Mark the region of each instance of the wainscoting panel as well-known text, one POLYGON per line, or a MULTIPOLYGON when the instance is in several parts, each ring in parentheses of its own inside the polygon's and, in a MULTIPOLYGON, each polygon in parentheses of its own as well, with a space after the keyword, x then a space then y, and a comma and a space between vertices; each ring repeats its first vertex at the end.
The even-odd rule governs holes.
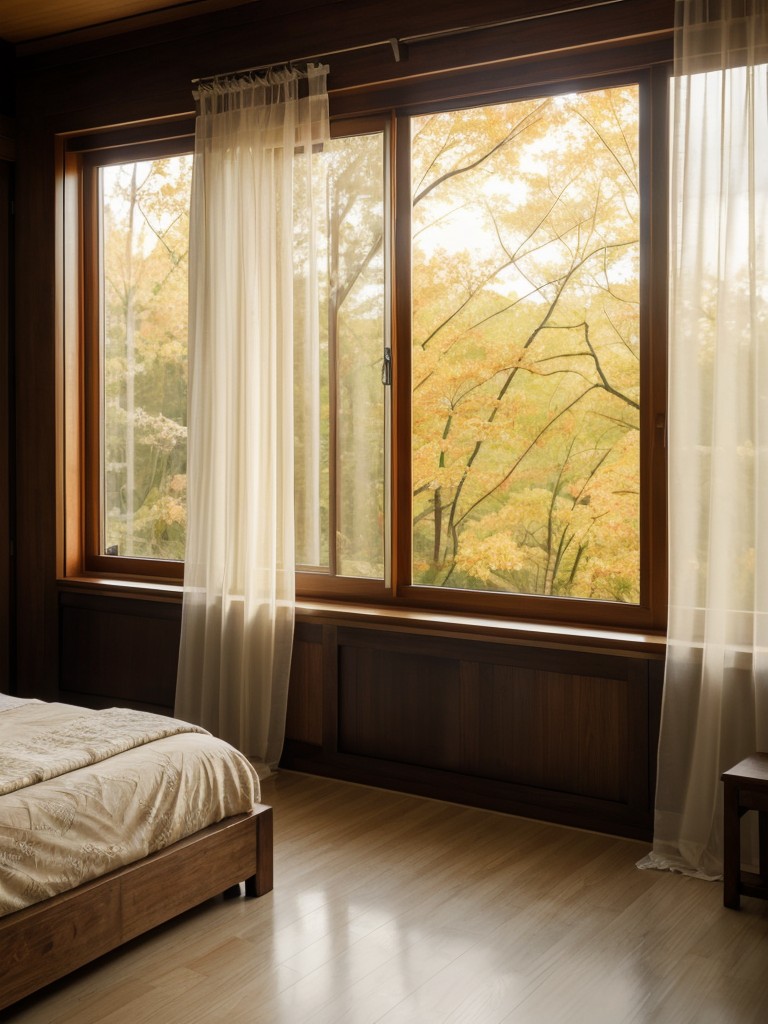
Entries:
MULTIPOLYGON (((473 718, 467 724, 468 758, 463 770, 471 773, 537 787, 626 803, 629 791, 627 752, 631 728, 633 687, 642 686, 642 682, 621 678, 552 672, 504 664, 479 666, 476 682, 465 700, 473 718)), ((634 723, 644 731, 644 721, 634 723)))
POLYGON ((91 707, 124 705, 172 715, 174 705, 181 618, 181 604, 144 601, 75 593, 65 593, 60 596, 60 665, 59 700, 91 707))
POLYGON ((321 747, 323 739, 323 652, 321 627, 297 623, 295 631, 289 688, 289 699, 286 722, 286 733, 296 742, 321 747))
MULTIPOLYGON (((461 639, 335 625, 322 630, 322 643, 299 640, 294 653, 294 675, 303 681, 290 695, 289 726, 283 762, 286 766, 572 824, 644 838, 650 835, 657 720, 658 674, 654 659, 563 648, 494 643, 482 638, 461 639), (311 671, 323 665, 323 746, 316 731, 308 748, 307 724, 296 727, 311 671)), ((313 693, 313 707, 319 706, 319 696, 313 693)))
POLYGON ((409 653, 373 643, 360 646, 348 642, 349 633, 344 631, 345 640, 340 640, 338 689, 339 695, 338 752, 454 771, 461 770, 461 696, 460 663, 455 660, 430 654, 409 653))

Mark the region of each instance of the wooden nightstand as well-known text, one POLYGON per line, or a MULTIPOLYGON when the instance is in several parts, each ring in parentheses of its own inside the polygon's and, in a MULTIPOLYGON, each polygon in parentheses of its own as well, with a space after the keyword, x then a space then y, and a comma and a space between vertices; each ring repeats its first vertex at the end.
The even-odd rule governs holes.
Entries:
POLYGON ((741 894, 768 899, 768 753, 758 752, 746 758, 721 775, 724 786, 724 906, 739 910, 741 894), (759 863, 759 874, 741 871, 740 828, 740 819, 747 810, 758 811, 759 863))

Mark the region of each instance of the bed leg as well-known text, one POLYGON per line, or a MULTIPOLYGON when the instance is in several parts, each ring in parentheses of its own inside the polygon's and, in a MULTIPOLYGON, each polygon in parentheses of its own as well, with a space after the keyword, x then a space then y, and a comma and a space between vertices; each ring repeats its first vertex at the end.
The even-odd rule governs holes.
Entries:
POLYGON ((245 891, 246 897, 259 897, 272 890, 273 886, 273 831, 272 808, 264 808, 257 821, 256 842, 256 873, 245 881, 245 891))

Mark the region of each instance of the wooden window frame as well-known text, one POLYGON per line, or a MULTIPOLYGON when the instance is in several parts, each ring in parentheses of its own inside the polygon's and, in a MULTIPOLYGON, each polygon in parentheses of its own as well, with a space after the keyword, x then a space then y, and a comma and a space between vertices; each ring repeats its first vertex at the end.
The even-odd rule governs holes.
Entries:
POLYGON ((61 382, 59 397, 63 415, 59 453, 59 506, 62 510, 59 534, 59 574, 66 577, 115 579, 177 585, 183 580, 184 562, 102 554, 101 438, 102 430, 98 178, 99 169, 107 165, 192 153, 194 125, 187 119, 59 140, 59 157, 63 259, 57 281, 58 318, 63 334, 60 350, 63 354, 58 376, 61 382))
MULTIPOLYGON (((670 62, 654 50, 644 62, 633 47, 598 48, 589 53, 427 75, 383 92, 377 85, 331 94, 332 123, 340 134, 363 133, 387 122, 390 140, 392 329, 391 456, 389 469, 391 577, 388 583, 299 570, 296 575, 296 597, 378 605, 416 614, 419 609, 448 614, 479 614, 495 620, 528 620, 558 626, 619 629, 663 634, 666 623, 666 409, 668 94, 670 62), (424 587, 411 584, 410 317, 410 189, 399 184, 408 181, 408 119, 413 115, 637 81, 641 93, 640 156, 644 198, 641 207, 641 395, 641 596, 638 604, 424 587)), ((183 576, 183 563, 100 555, 94 547, 100 508, 92 477, 94 458, 94 419, 98 412, 98 377, 93 367, 94 303, 98 304, 93 262, 93 212, 85 208, 83 178, 89 167, 150 154, 190 151, 193 123, 181 117, 170 123, 142 125, 60 141, 61 209, 63 272, 58 277, 59 317, 64 333, 61 370, 63 411, 60 450, 60 574, 178 584, 183 576)))
MULTIPOLYGON (((391 597, 391 590, 382 579, 344 576, 336 573, 337 555, 333 537, 338 519, 336 511, 339 499, 336 461, 337 407, 337 376, 332 371, 329 375, 329 407, 332 411, 329 427, 329 565, 328 571, 301 568, 296 570, 296 594, 305 598, 334 598, 344 600, 356 600, 374 603, 387 603, 391 597)), ((338 138, 382 132, 384 137, 386 178, 391 197, 394 186, 394 179, 388 159, 387 149, 391 150, 392 115, 387 113, 336 119, 331 124, 331 138, 338 138)), ((389 223, 384 226, 391 240, 395 237, 392 205, 385 196, 385 218, 389 213, 389 223)), ((387 277, 393 282, 394 264, 390 245, 389 264, 386 270, 387 277)), ((329 350, 329 361, 332 368, 337 354, 329 350)), ((391 301, 387 319, 391 322, 393 310, 391 301)), ((384 549, 386 558, 389 547, 385 540, 384 549)), ((392 493, 389 481, 385 481, 385 486, 392 493)))
POLYGON ((497 618, 551 623, 555 631, 560 626, 663 632, 666 624, 667 573, 666 562, 666 462, 667 244, 667 95, 670 66, 666 62, 624 71, 617 53, 617 70, 596 75, 578 74, 571 62, 570 75, 553 82, 535 82, 501 89, 498 74, 486 79, 489 91, 461 98, 450 93, 450 76, 446 77, 446 99, 424 99, 394 112, 392 168, 394 197, 393 294, 393 372, 390 494, 392 510, 391 537, 392 561, 390 588, 373 587, 371 582, 306 573, 297 576, 297 595, 309 598, 370 601, 411 610, 421 609, 451 614, 476 614, 497 618), (410 202, 409 147, 409 120, 412 115, 553 94, 638 83, 640 99, 641 248, 640 252, 641 334, 640 490, 641 494, 640 561, 641 592, 638 604, 419 586, 411 583, 411 405, 410 202))
POLYGON ((419 586, 411 583, 411 419, 410 190, 401 184, 410 181, 408 145, 397 148, 396 266, 395 291, 398 298, 393 356, 397 412, 393 445, 399 492, 393 494, 393 506, 397 511, 394 579, 392 601, 406 608, 428 608, 454 614, 471 613, 567 625, 662 631, 666 623, 666 463, 665 440, 666 407, 667 169, 667 86, 670 67, 662 65, 595 76, 577 75, 546 85, 525 85, 501 91, 496 80, 493 93, 414 104, 398 115, 396 139, 409 138, 408 123, 413 115, 554 94, 638 83, 640 102, 639 149, 641 192, 640 258, 641 438, 640 483, 641 502, 640 559, 641 594, 638 604, 419 586), (653 239, 664 239, 654 252, 653 239))

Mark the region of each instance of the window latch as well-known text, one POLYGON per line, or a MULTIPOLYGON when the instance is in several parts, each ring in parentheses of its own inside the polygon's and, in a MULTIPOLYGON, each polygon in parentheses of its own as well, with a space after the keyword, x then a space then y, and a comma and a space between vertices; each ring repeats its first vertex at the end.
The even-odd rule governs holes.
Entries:
POLYGON ((392 385, 392 357, 391 348, 385 346, 383 356, 383 361, 381 379, 383 385, 388 386, 392 385))

